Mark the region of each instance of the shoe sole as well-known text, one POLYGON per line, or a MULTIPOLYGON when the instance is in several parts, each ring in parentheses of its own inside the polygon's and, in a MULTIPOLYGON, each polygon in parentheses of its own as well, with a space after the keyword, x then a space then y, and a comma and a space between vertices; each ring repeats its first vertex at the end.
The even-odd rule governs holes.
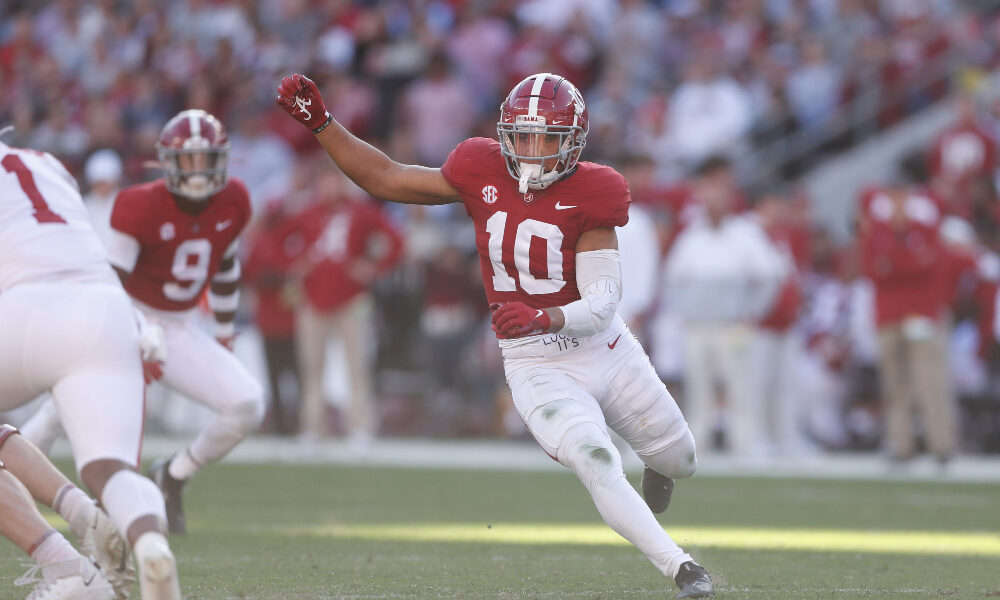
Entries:
POLYGON ((142 562, 141 569, 141 591, 143 600, 182 600, 177 574, 176 563, 173 555, 161 555, 153 557, 149 557, 142 562))
POLYGON ((705 589, 703 588, 699 590, 683 590, 679 592, 677 598, 705 598, 714 597, 715 593, 714 589, 705 589))

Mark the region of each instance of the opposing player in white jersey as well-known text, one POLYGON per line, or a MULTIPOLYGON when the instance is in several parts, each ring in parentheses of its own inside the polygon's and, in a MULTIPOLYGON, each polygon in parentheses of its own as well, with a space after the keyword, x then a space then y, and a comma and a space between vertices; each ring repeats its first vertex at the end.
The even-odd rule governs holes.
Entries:
MULTIPOLYGON (((115 151, 108 149, 101 149, 91 155, 84 167, 84 177, 91 191, 83 198, 93 230, 106 251, 112 237, 110 222, 110 215, 115 195, 122 176, 122 161, 115 151)), ((55 406, 49 394, 44 394, 42 403, 35 415, 20 426, 20 433, 45 454, 49 454, 54 443, 63 433, 55 406)), ((162 342, 162 330, 157 326, 147 324, 139 329, 149 338, 145 340, 150 355, 159 357, 165 354, 165 348, 162 342)))
MULTIPOLYGON (((169 533, 186 533, 182 499, 185 484, 204 466, 219 460, 262 423, 264 412, 263 389, 230 350, 235 331, 234 321, 239 299, 240 264, 236 252, 238 238, 251 219, 249 193, 241 181, 227 177, 228 140, 224 127, 214 116, 202 110, 186 110, 167 121, 156 146, 165 173, 163 178, 119 190, 111 212, 107 256, 143 318, 163 331, 163 362, 145 364, 147 380, 159 379, 170 388, 212 409, 217 414, 188 446, 171 457, 157 460, 149 472, 165 498, 169 533), (203 332, 192 317, 205 291, 218 323, 215 337, 203 332)), ((50 439, 59 426, 54 414, 43 409, 25 427, 37 441, 50 439)))
POLYGON ((136 555, 143 598, 174 600, 181 598, 175 560, 165 538, 166 518, 162 496, 154 484, 136 472, 143 427, 143 382, 136 317, 92 230, 75 181, 56 158, 48 154, 10 147, 0 142, 0 367, 0 411, 16 408, 47 390, 51 392, 69 440, 80 477, 105 509, 136 555))
POLYGON ((674 400, 658 378, 644 352, 615 311, 622 292, 616 228, 627 222, 630 193, 624 178, 611 168, 578 160, 587 136, 588 117, 581 93, 564 77, 542 72, 525 79, 513 89, 502 104, 497 139, 471 138, 457 145, 441 169, 399 164, 348 132, 328 114, 316 85, 302 74, 284 78, 278 89, 277 104, 310 129, 339 168, 373 197, 409 204, 463 203, 474 224, 483 277, 515 406, 534 438, 549 455, 572 470, 585 486, 606 523, 636 546, 680 588, 679 598, 706 597, 715 594, 708 574, 666 534, 652 514, 666 509, 675 479, 691 476, 696 468, 694 439, 674 400), (648 465, 643 482, 646 504, 625 478, 619 453, 609 436, 609 427, 618 433, 648 465))

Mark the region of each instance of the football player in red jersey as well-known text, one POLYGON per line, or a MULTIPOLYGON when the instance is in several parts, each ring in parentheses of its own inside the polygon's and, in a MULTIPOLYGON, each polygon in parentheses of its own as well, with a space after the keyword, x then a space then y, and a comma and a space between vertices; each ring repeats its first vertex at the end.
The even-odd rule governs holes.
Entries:
POLYGON ((463 203, 475 226, 484 282, 516 408, 535 439, 549 455, 572 470, 585 485, 602 517, 614 530, 637 546, 663 573, 675 579, 683 599, 714 595, 709 575, 665 533, 652 513, 666 510, 675 479, 691 476, 696 468, 694 439, 676 404, 655 373, 644 351, 615 312, 622 291, 615 227, 627 223, 630 194, 624 178, 611 168, 579 160, 588 132, 587 110, 580 92, 564 77, 542 72, 528 77, 514 87, 501 106, 497 140, 475 137, 458 144, 441 169, 399 164, 353 135, 331 117, 314 82, 298 73, 281 80, 276 104, 312 131, 335 164, 374 198, 410 204, 463 203), (646 504, 625 478, 620 455, 608 434, 609 427, 621 435, 647 464, 642 483, 646 504))
POLYGON ((112 236, 108 243, 108 258, 133 301, 147 321, 163 328, 165 359, 160 363, 146 363, 147 380, 161 379, 166 386, 212 409, 217 415, 186 448, 170 458, 156 461, 149 472, 165 497, 170 533, 184 533, 186 529, 181 500, 184 484, 203 466, 221 459, 248 434, 259 427, 264 414, 263 388, 230 351, 235 333, 234 319, 239 300, 240 264, 236 254, 238 237, 251 219, 251 207, 247 189, 241 181, 226 176, 229 142, 221 122, 204 110, 185 110, 173 117, 163 128, 155 149, 165 174, 161 179, 119 190, 111 215, 112 236), (217 321, 215 339, 201 330, 192 317, 207 287, 209 304, 217 321))
POLYGON ((227 177, 229 142, 221 122, 203 110, 184 110, 165 124, 155 149, 165 172, 162 179, 120 190, 110 218, 114 236, 108 256, 130 296, 149 321, 162 325, 165 336, 166 358, 162 366, 162 383, 213 410, 217 415, 183 451, 153 464, 150 474, 165 496, 170 532, 183 534, 186 529, 180 496, 185 483, 203 466, 221 459, 248 434, 258 428, 264 416, 263 388, 231 352, 235 331, 234 320, 239 300, 240 265, 237 255, 238 237, 252 218, 248 191, 241 181, 227 177), (205 289, 216 320, 215 340, 196 326, 191 317, 205 289))

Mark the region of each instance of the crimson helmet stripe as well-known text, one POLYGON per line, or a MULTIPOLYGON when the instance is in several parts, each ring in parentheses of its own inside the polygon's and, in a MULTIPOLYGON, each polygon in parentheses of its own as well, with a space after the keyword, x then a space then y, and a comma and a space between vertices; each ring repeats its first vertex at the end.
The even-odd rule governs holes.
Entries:
POLYGON ((530 94, 528 113, 528 117, 538 117, 538 101, 542 88, 547 78, 552 74, 548 73, 538 73, 535 77, 530 94))

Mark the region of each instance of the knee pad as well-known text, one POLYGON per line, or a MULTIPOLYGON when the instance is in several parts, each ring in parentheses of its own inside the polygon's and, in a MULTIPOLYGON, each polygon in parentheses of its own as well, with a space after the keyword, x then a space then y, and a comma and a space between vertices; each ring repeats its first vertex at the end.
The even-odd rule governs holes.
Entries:
POLYGON ((263 421, 265 414, 265 405, 262 396, 236 403, 229 408, 223 416, 232 423, 234 427, 245 433, 251 432, 257 429, 263 421))
POLYGON ((0 427, 0 449, 1 449, 9 437, 15 434, 19 434, 18 429, 8 424, 2 424, 0 427))
POLYGON ((685 434, 665 449, 650 455, 639 455, 645 464, 662 475, 675 479, 683 479, 691 476, 697 471, 696 445, 692 434, 689 429, 685 434))
POLYGON ((624 475, 620 455, 606 431, 595 423, 581 422, 571 427, 566 433, 558 451, 558 461, 572 470, 589 490, 597 486, 609 487, 624 475))

